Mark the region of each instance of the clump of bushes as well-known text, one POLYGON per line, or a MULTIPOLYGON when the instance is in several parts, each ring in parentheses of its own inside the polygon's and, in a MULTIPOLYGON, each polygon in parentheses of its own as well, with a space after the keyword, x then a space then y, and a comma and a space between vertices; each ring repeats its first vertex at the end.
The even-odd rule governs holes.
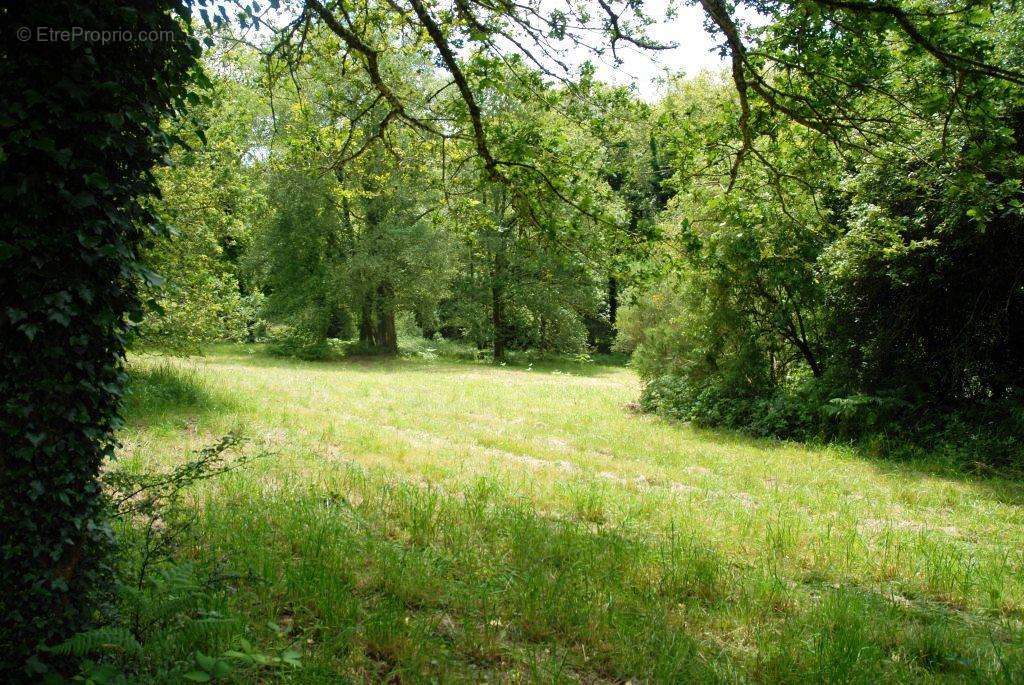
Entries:
POLYGON ((645 385, 640 400, 640 406, 644 410, 704 427, 723 427, 740 430, 758 437, 778 437, 798 439, 806 439, 823 434, 824 428, 821 397, 811 384, 785 389, 767 396, 740 392, 713 382, 698 386, 682 376, 667 374, 650 379, 645 385))
POLYGON ((345 341, 313 335, 308 331, 299 326, 282 324, 268 326, 266 339, 268 352, 276 356, 295 358, 310 361, 319 361, 340 358, 345 356, 346 350, 345 341))
POLYGON ((429 360, 437 359, 455 361, 480 361, 486 354, 472 344, 462 341, 446 339, 436 335, 430 339, 418 336, 399 339, 401 354, 411 357, 429 360))
POLYGON ((1024 433, 1024 404, 1017 400, 962 406, 930 406, 893 395, 876 396, 861 394, 838 396, 824 383, 811 378, 764 393, 741 393, 713 382, 701 386, 680 375, 666 374, 649 379, 645 384, 639 403, 642 410, 707 428, 716 427, 736 430, 750 436, 805 441, 837 441, 856 444, 873 455, 908 460, 928 459, 957 469, 1024 468, 1024 449, 1020 440, 1024 433))

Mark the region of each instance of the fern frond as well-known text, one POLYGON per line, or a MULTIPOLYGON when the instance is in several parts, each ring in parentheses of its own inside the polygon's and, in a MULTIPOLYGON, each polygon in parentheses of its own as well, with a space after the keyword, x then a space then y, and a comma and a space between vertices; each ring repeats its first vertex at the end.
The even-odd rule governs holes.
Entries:
POLYGON ((142 647, 129 630, 123 627, 113 626, 106 626, 77 633, 63 642, 47 649, 52 653, 63 656, 82 657, 101 651, 118 651, 135 654, 140 652, 142 647))

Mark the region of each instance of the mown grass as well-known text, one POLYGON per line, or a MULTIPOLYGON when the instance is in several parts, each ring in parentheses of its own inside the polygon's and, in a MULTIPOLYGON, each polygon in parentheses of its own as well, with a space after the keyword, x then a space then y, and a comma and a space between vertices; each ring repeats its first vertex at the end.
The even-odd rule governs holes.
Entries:
POLYGON ((273 359, 247 347, 231 347, 201 359, 171 360, 141 355, 130 362, 139 386, 175 375, 199 394, 179 393, 174 411, 157 402, 129 408, 122 458, 137 468, 165 466, 231 430, 243 430, 266 458, 203 487, 198 523, 182 553, 200 563, 216 563, 241 578, 230 601, 269 646, 277 639, 265 624, 289 625, 303 650, 302 668, 286 676, 297 682, 457 681, 596 682, 868 682, 937 681, 1020 682, 1024 677, 1024 489, 1018 481, 935 475, 917 465, 859 458, 853 451, 756 441, 696 430, 629 412, 639 383, 622 367, 544 364, 542 369, 422 360, 309 363, 273 359))

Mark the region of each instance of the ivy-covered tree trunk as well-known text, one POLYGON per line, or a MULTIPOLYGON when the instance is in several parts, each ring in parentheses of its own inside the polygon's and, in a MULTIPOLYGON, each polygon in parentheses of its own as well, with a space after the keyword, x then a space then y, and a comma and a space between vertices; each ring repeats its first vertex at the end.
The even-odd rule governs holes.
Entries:
POLYGON ((59 1, 6 3, 0 15, 0 79, 5 93, 0 103, 0 386, 0 439, 3 463, 0 472, 0 647, 0 681, 26 680, 24 665, 40 643, 56 641, 90 621, 97 590, 105 589, 111 533, 103 518, 103 498, 97 478, 102 462, 113 453, 124 374, 122 366, 127 316, 137 311, 138 251, 154 221, 143 200, 157 190, 149 171, 169 147, 159 123, 184 103, 187 77, 195 68, 199 45, 183 31, 181 19, 189 17, 185 3, 168 0, 89 3, 59 1))

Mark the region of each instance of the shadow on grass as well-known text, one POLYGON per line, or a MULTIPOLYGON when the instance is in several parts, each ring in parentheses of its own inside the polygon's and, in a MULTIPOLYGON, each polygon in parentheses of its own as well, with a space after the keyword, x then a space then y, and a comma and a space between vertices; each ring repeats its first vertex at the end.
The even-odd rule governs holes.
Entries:
POLYGON ((918 479, 938 479, 968 483, 981 495, 1007 505, 1024 506, 1024 466, 991 466, 986 461, 988 455, 977 455, 973 457, 954 447, 940 447, 930 452, 897 448, 888 450, 866 445, 854 445, 845 447, 855 458, 871 463, 880 475, 918 479))
MULTIPOLYGON (((720 428, 690 427, 700 439, 717 444, 768 450, 784 445, 807 450, 827 450, 847 460, 865 462, 880 476, 915 480, 934 479, 963 482, 971 486, 979 495, 1001 503, 1016 506, 1024 506, 1024 466, 1012 467, 995 467, 986 465, 985 454, 972 458, 952 448, 940 448, 929 452, 903 444, 888 443, 877 444, 821 441, 799 442, 752 436, 739 431, 720 428)), ((660 417, 664 421, 681 425, 688 425, 660 417)))
POLYGON ((930 599, 890 601, 876 585, 857 586, 837 575, 815 583, 783 583, 778 571, 732 560, 695 534, 652 535, 634 526, 594 522, 569 511, 558 517, 538 513, 497 482, 483 479, 463 496, 392 479, 385 470, 342 470, 330 486, 294 482, 270 492, 240 487, 203 510, 204 550, 216 550, 240 568, 263 568, 273 588, 260 596, 273 598, 259 618, 288 611, 297 626, 337 625, 328 639, 310 640, 302 667, 320 667, 324 676, 339 667, 338 656, 372 654, 372 660, 346 664, 370 680, 386 680, 389 673, 412 673, 441 680, 506 681, 536 656, 549 656, 537 681, 626 682, 905 682, 930 678, 974 682, 1013 681, 1024 667, 1019 641, 992 616, 950 610, 930 599), (331 651, 334 634, 349 640, 331 651))
POLYGON ((123 406, 123 413, 126 421, 131 424, 151 424, 188 415, 195 416, 231 407, 230 400, 214 392, 196 370, 179 366, 168 362, 163 362, 153 365, 129 365, 128 378, 123 406))
POLYGON ((622 355, 594 355, 591 361, 580 361, 566 358, 546 357, 531 359, 514 355, 504 363, 496 364, 488 359, 469 360, 439 356, 428 358, 407 354, 401 354, 397 356, 360 354, 339 358, 321 360, 301 360, 296 358, 270 355, 262 345, 242 345, 234 344, 213 346, 207 353, 208 358, 235 361, 256 368, 280 368, 339 369, 370 372, 434 373, 440 370, 490 369, 551 374, 562 374, 586 377, 598 377, 615 373, 626 366, 628 359, 622 355))

